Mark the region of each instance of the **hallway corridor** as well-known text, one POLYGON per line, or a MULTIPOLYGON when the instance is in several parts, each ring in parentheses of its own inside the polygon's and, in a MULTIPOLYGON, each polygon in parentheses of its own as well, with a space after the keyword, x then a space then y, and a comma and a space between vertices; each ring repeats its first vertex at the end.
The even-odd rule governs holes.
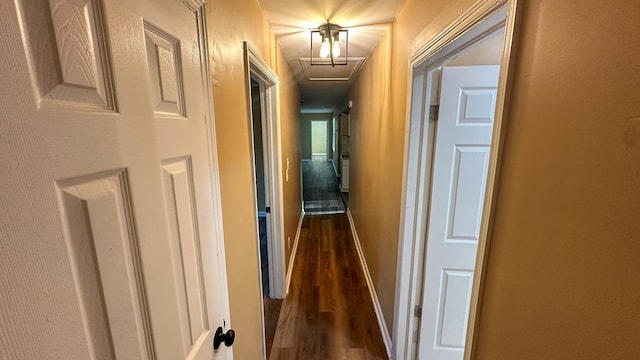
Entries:
POLYGON ((303 223, 300 241, 295 261, 289 293, 282 306, 270 359, 274 360, 311 359, 332 360, 337 359, 388 359, 369 292, 353 241, 346 214, 337 215, 316 215, 306 216, 303 223))

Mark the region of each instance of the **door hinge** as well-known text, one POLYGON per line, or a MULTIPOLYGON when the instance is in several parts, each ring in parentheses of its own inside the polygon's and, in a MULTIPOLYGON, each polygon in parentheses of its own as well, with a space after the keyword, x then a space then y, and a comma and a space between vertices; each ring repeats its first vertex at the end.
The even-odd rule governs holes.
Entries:
POLYGON ((266 213, 270 213, 271 209, 270 207, 266 207, 265 210, 266 213))
POLYGON ((429 110, 429 122, 434 122, 438 120, 439 109, 439 105, 435 104, 437 105, 430 105, 429 110))
POLYGON ((418 305, 417 304, 414 308, 414 317, 421 318, 422 314, 422 307, 418 305))

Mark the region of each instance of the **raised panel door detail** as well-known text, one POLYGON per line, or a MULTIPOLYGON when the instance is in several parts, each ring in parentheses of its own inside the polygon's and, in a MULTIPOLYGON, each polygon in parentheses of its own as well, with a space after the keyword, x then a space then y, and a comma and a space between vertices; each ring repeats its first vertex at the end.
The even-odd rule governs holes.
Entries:
POLYGON ((92 4, 87 1, 54 0, 50 2, 53 26, 55 30, 57 48, 60 56, 61 70, 64 83, 89 88, 97 88, 97 68, 92 38, 91 24, 92 4))
POLYGON ((492 125, 495 111, 496 87, 479 88, 467 87, 460 88, 458 103, 458 117, 457 121, 458 125, 492 125))
POLYGON ((490 146, 456 146, 453 158, 451 195, 449 203, 448 234, 446 241, 451 242, 477 242, 478 240, 486 182, 486 175, 490 146))
POLYGON ((200 337, 205 335, 209 327, 207 321, 202 274, 202 268, 200 254, 200 245, 196 215, 191 162, 189 157, 162 161, 162 177, 171 245, 173 269, 179 306, 179 314, 181 325, 183 350, 186 357, 190 352, 192 347, 200 337))
POLYGON ((23 1, 20 6, 26 51, 30 54, 29 64, 40 106, 54 105, 101 110, 116 110, 116 106, 110 60, 108 54, 104 22, 102 18, 102 3, 98 0, 52 0, 48 2, 42 1, 23 1))
POLYGON ((440 287, 439 309, 438 314, 436 335, 437 343, 434 345, 439 348, 445 348, 462 351, 464 347, 466 333, 467 315, 467 310, 469 306, 472 286, 473 272, 447 269, 442 269, 440 287))
POLYGON ((178 92, 176 74, 176 65, 174 59, 173 53, 165 48, 160 46, 156 46, 156 50, 158 51, 158 69, 160 85, 160 96, 162 101, 177 104, 178 102, 178 92))
POLYGON ((432 170, 426 245, 423 296, 423 314, 420 320, 418 359, 462 360, 468 318, 473 275, 478 247, 482 216, 492 133, 494 92, 498 78, 499 66, 444 66, 441 73, 440 100, 433 152, 432 170))
POLYGON ((57 182, 68 253, 72 269, 83 320, 86 339, 93 359, 153 359, 153 353, 141 273, 132 209, 130 205, 126 175, 124 169, 111 172, 57 182))
MULTIPOLYGON (((29 359, 127 359, 135 360, 232 359, 234 349, 226 347, 213 351, 214 330, 201 331, 197 320, 188 317, 199 312, 206 313, 207 327, 229 329, 229 311, 218 176, 214 138, 212 132, 213 101, 205 90, 209 89, 205 10, 197 0, 189 1, 190 7, 180 0, 3 0, 3 38, 5 75, 0 84, 4 95, 13 93, 5 107, 11 115, 0 120, 13 141, 0 143, 8 155, 7 169, 29 168, 28 180, 16 174, 3 191, 19 206, 3 203, 16 220, 8 240, 1 236, 0 242, 16 245, 15 250, 23 254, 36 246, 39 251, 30 263, 21 256, 9 259, 15 266, 3 276, 28 289, 21 304, 14 301, 7 308, 16 320, 9 336, 0 336, 0 358, 4 359, 5 344, 10 354, 29 359), (163 160, 176 158, 190 155, 193 224, 200 242, 204 311, 192 311, 199 306, 183 306, 186 322, 180 318, 180 299, 186 299, 193 281, 182 279, 183 293, 178 295, 173 266, 176 255, 184 259, 183 278, 191 278, 188 267, 193 263, 180 247, 172 249, 162 178, 163 160), (184 74, 185 96, 189 93, 188 118, 176 116, 161 118, 153 111, 144 23, 156 24, 180 41, 159 55, 158 70, 163 72, 162 97, 168 102, 180 100, 179 78, 184 74), (187 356, 183 350, 183 323, 187 323, 187 346, 193 342, 187 356), (118 99, 101 97, 112 85, 118 99), (50 319, 55 326, 47 326, 47 314, 57 314, 50 319), (25 278, 41 279, 25 286, 25 278), (26 165, 23 159, 43 159, 26 165), (111 73, 107 77, 103 70, 110 65, 111 73), (45 249, 50 255, 40 256, 45 249)), ((176 187, 176 199, 184 199, 176 187)))
POLYGON ((144 26, 149 75, 151 84, 153 107, 156 115, 165 116, 177 116, 186 117, 182 76, 182 68, 179 41, 159 28, 145 21, 144 26))

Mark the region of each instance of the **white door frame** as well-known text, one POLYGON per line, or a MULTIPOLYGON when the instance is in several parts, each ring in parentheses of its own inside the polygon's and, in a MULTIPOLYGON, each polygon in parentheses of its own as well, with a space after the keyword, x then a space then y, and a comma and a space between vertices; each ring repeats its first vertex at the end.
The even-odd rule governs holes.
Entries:
MULTIPOLYGON (((245 61, 247 103, 251 105, 251 79, 256 80, 260 85, 260 101, 262 109, 261 113, 263 128, 263 146, 268 151, 264 154, 265 174, 265 205, 271 208, 267 216, 267 230, 269 231, 267 248, 269 263, 269 294, 271 298, 283 299, 286 294, 286 275, 284 243, 283 235, 284 231, 283 213, 284 209, 282 178, 282 166, 280 132, 279 95, 279 78, 246 40, 243 44, 245 61)), ((252 120, 251 107, 247 106, 248 118, 252 120)), ((258 194, 254 180, 254 194, 258 194)), ((252 173, 255 179, 255 162, 252 173)), ((250 140, 253 144, 253 134, 250 140)))
POLYGON ((487 182, 474 276, 464 359, 469 360, 475 356, 475 330, 483 285, 487 251, 494 211, 494 201, 498 186, 497 175, 500 163, 503 142, 509 80, 518 0, 479 0, 443 31, 415 52, 409 62, 408 94, 407 115, 409 122, 405 132, 405 147, 401 215, 393 335, 393 359, 408 359, 415 351, 417 331, 414 310, 422 288, 418 281, 422 281, 421 267, 427 228, 430 197, 431 166, 435 126, 429 120, 428 72, 440 64, 443 60, 475 43, 500 28, 505 27, 505 39, 501 60, 487 182))

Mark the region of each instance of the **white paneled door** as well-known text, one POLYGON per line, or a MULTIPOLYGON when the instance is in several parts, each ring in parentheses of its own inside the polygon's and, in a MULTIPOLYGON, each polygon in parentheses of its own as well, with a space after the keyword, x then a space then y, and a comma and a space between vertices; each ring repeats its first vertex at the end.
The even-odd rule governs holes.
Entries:
POLYGON ((233 355, 224 345, 214 352, 212 339, 219 325, 228 330, 229 315, 214 137, 206 67, 204 13, 201 0, 18 0, 2 2, 2 32, 4 48, 2 81, 3 107, 1 148, 2 158, 3 244, 7 245, 2 267, 3 279, 19 279, 2 288, 5 293, 24 293, 22 303, 3 298, 3 309, 14 316, 11 333, 19 334, 32 328, 34 337, 50 344, 44 347, 22 344, 22 339, 7 340, 3 358, 128 359, 228 359, 233 355), (19 287, 32 287, 26 292, 19 287))
POLYGON ((422 318, 420 324, 419 359, 440 360, 459 360, 463 358, 474 270, 487 176, 499 67, 494 66, 443 67, 440 104, 436 134, 431 202, 427 238, 422 318))

